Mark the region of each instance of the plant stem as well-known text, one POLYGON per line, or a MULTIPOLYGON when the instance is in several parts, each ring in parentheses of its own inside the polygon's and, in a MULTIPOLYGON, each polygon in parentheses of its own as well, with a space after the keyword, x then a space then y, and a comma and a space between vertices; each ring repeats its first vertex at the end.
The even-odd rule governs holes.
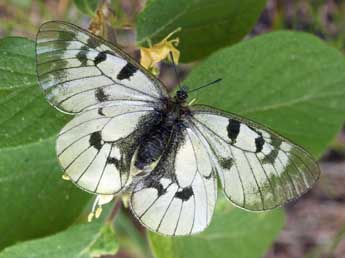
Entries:
POLYGON ((122 203, 121 198, 117 198, 115 201, 115 205, 110 215, 107 220, 109 221, 107 222, 113 222, 115 220, 116 216, 118 213, 118 212, 122 206, 122 203))

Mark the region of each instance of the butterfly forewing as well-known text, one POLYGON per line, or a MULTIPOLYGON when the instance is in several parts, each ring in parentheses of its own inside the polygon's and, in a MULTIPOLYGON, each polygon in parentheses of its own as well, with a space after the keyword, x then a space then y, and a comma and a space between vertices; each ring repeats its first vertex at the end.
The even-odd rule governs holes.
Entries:
POLYGON ((57 152, 60 163, 66 173, 73 182, 83 189, 93 193, 102 194, 113 194, 122 190, 130 181, 129 169, 132 156, 139 144, 139 137, 144 130, 145 124, 149 124, 155 110, 159 110, 162 105, 162 101, 167 95, 164 89, 158 81, 125 53, 111 44, 74 25, 62 22, 47 22, 41 26, 37 36, 36 50, 37 66, 37 72, 40 84, 49 102, 57 108, 67 113, 79 113, 61 130, 57 140, 57 152))
POLYGON ((37 72, 40 84, 48 100, 56 107, 64 112, 73 113, 77 113, 93 105, 107 101, 124 100, 151 102, 155 102, 168 95, 157 79, 146 71, 130 57, 121 50, 109 43, 74 25, 62 22, 47 22, 41 26, 37 36, 36 50, 37 66, 37 72))
POLYGON ((192 113, 191 126, 203 140, 205 145, 209 146, 208 150, 217 169, 226 196, 236 205, 249 210, 261 210, 272 209, 298 197, 311 188, 318 178, 320 173, 319 167, 310 154, 298 146, 268 129, 251 121, 239 117, 235 115, 223 112, 203 106, 194 106, 192 113))

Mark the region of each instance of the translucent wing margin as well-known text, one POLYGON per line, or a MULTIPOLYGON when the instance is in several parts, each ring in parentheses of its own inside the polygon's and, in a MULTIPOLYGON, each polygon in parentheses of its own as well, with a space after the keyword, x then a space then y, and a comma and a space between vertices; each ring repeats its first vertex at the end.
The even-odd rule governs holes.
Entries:
POLYGON ((154 106, 149 107, 146 103, 130 101, 116 101, 96 105, 75 116, 61 131, 57 139, 57 153, 59 161, 64 171, 77 186, 89 192, 99 194, 116 194, 125 188, 131 181, 129 170, 132 157, 139 144, 139 140, 141 135, 154 119, 154 106))
POLYGON ((187 235, 197 233, 203 230, 207 227, 211 220, 217 196, 217 182, 215 169, 211 166, 211 161, 206 150, 198 137, 191 129, 187 128, 181 137, 174 134, 172 136, 172 141, 167 148, 167 152, 163 156, 153 171, 139 181, 133 186, 133 190, 130 201, 131 209, 141 223, 153 231, 166 235, 187 235))
POLYGON ((93 105, 107 101, 118 100, 129 100, 149 102, 154 102, 163 97, 168 95, 157 79, 143 68, 135 61, 121 50, 110 43, 72 24, 61 22, 53 21, 45 23, 41 26, 37 35, 36 45, 37 73, 40 84, 49 102, 62 111, 69 113, 78 113, 84 109, 93 105))
POLYGON ((320 170, 316 162, 311 155, 299 146, 280 136, 276 133, 258 124, 235 115, 216 110, 205 106, 197 105, 192 107, 191 127, 204 141, 219 175, 226 196, 236 205, 245 209, 258 211, 272 209, 298 197, 310 189, 320 176, 320 170))

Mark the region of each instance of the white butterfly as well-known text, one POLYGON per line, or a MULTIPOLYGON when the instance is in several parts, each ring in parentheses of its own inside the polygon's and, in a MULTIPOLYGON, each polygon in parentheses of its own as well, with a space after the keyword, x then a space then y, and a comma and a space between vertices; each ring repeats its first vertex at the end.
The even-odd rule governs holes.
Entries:
POLYGON ((73 119, 62 129, 57 139, 57 153, 59 161, 64 171, 77 186, 91 193, 105 195, 114 195, 129 189, 131 193, 130 200, 130 208, 141 223, 152 231, 168 235, 187 235, 203 231, 210 224, 217 197, 217 175, 219 176, 224 192, 231 202, 242 208, 255 211, 272 209, 298 197, 311 188, 319 176, 320 172, 318 165, 306 151, 269 129, 241 117, 205 106, 197 105, 190 106, 185 103, 189 93, 184 89, 180 89, 174 97, 169 96, 159 80, 152 75, 121 50, 108 42, 74 25, 63 22, 48 22, 41 26, 37 36, 37 73, 42 88, 49 102, 60 111, 75 115, 73 119))

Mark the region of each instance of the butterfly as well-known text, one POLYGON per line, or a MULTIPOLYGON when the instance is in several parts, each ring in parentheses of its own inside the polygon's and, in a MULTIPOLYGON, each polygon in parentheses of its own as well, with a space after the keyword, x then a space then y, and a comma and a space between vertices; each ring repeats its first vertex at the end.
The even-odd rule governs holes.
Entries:
POLYGON ((41 25, 37 37, 36 46, 37 72, 40 85, 49 103, 62 112, 74 115, 73 119, 65 125, 58 135, 56 145, 57 156, 61 166, 72 182, 85 191, 99 195, 114 195, 130 191, 129 205, 134 215, 143 225, 152 231, 167 235, 187 235, 202 232, 210 223, 216 204, 219 182, 228 199, 236 206, 251 211, 259 211, 272 209, 297 198, 311 188, 320 175, 319 167, 311 155, 302 148, 264 126, 234 114, 203 105, 187 105, 188 91, 181 87, 174 96, 169 96, 161 82, 118 47, 72 24, 64 22, 51 21, 41 25))

